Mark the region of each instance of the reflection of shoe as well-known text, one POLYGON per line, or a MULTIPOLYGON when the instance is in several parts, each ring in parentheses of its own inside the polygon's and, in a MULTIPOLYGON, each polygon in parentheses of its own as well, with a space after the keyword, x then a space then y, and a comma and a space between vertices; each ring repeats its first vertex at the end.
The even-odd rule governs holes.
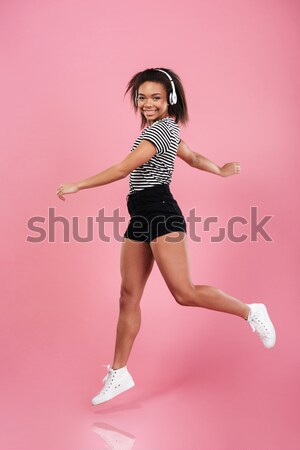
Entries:
POLYGON ((271 321, 266 308, 264 304, 252 303, 254 304, 247 304, 250 308, 250 312, 247 320, 254 332, 256 332, 266 348, 271 348, 275 346, 276 338, 276 334, 275 329, 271 321))
POLYGON ((111 450, 131 450, 135 442, 135 436, 120 430, 104 423, 97 423, 93 425, 93 429, 96 433, 102 437, 111 450))
POLYGON ((107 376, 103 380, 105 383, 103 388, 92 400, 92 405, 97 405, 105 402, 113 398, 122 393, 135 386, 135 384, 131 376, 128 371, 126 365, 125 367, 115 370, 108 367, 108 372, 107 376))

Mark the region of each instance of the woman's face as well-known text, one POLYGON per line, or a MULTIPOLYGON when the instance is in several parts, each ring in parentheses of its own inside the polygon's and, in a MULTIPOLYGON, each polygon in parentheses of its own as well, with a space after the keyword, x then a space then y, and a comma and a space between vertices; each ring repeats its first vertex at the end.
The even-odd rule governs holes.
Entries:
POLYGON ((150 124, 157 120, 162 119, 168 116, 168 105, 167 94, 164 86, 160 83, 147 81, 140 85, 138 92, 138 107, 141 112, 150 124))

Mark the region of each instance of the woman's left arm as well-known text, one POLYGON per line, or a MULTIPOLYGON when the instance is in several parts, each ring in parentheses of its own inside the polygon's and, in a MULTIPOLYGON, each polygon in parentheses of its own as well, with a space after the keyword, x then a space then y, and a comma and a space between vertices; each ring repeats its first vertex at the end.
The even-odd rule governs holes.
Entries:
POLYGON ((227 163, 221 167, 220 167, 210 160, 202 155, 198 153, 191 150, 182 139, 177 150, 177 156, 183 160, 192 167, 224 177, 240 173, 240 162, 233 162, 227 163))

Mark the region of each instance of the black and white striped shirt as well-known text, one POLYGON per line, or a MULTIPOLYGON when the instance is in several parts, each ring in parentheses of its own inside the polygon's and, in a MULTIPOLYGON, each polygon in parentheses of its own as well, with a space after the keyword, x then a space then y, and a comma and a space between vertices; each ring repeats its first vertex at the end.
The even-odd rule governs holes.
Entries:
POLYGON ((145 128, 135 142, 131 149, 133 152, 143 140, 148 140, 154 144, 156 148, 156 154, 148 161, 135 169, 130 173, 129 186, 129 194, 143 189, 147 187, 151 187, 160 184, 169 184, 171 181, 174 168, 174 162, 180 140, 180 128, 172 117, 166 117, 155 122, 150 126, 145 128))

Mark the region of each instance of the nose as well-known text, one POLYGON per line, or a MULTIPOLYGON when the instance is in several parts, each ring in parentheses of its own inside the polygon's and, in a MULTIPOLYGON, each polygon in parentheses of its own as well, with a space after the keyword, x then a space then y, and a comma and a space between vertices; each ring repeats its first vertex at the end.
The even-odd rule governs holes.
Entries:
POLYGON ((152 106, 152 99, 150 98, 148 99, 144 99, 143 106, 152 106))

